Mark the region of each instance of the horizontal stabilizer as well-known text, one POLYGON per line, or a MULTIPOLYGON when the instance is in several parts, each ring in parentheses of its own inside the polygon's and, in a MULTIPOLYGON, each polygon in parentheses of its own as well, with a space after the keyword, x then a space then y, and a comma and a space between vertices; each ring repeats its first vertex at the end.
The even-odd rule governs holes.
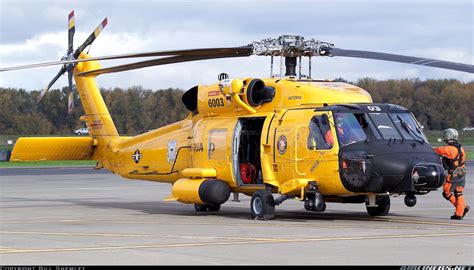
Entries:
POLYGON ((24 137, 18 139, 15 144, 10 160, 11 161, 24 161, 47 160, 88 160, 92 159, 92 155, 93 139, 90 137, 24 137))

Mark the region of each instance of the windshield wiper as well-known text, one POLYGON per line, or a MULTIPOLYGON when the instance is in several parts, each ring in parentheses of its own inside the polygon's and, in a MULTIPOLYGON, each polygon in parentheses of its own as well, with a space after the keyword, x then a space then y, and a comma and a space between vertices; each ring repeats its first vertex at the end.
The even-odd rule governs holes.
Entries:
POLYGON ((415 141, 419 141, 421 143, 425 143, 424 139, 420 136, 398 115, 397 116, 402 126, 407 132, 415 141))

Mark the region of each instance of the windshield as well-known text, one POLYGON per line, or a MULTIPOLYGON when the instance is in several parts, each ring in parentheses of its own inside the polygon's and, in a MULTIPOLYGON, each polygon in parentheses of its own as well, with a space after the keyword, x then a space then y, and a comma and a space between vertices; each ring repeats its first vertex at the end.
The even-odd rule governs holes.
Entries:
POLYGON ((382 135, 383 139, 402 139, 402 138, 400 134, 395 127, 395 126, 386 113, 371 113, 369 114, 375 125, 377 129, 380 133, 382 135))
POLYGON ((413 139, 418 140, 423 140, 424 142, 428 142, 428 141, 426 137, 422 131, 419 125, 414 118, 412 114, 408 113, 391 113, 390 116, 395 124, 397 126, 401 133, 404 139, 413 140, 413 139))
POLYGON ((334 114, 334 124, 341 147, 355 142, 364 141, 379 140, 381 139, 414 140, 428 142, 419 125, 414 118, 412 114, 407 112, 393 113, 368 113, 358 112, 354 113, 350 112, 340 112, 334 114))

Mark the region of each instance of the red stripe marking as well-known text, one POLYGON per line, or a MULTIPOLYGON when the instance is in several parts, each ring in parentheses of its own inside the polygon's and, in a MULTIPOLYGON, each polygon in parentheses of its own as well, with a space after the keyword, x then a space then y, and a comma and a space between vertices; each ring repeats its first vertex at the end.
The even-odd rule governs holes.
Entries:
POLYGON ((220 95, 220 91, 210 91, 209 93, 208 91, 208 96, 219 96, 220 95))

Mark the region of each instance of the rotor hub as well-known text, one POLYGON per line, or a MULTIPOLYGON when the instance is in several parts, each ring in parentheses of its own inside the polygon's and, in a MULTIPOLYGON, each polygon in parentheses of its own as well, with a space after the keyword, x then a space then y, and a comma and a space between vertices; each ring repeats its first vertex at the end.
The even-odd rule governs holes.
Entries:
POLYGON ((330 49, 334 47, 334 44, 313 39, 305 40, 304 37, 297 35, 283 35, 276 38, 268 38, 258 42, 254 42, 250 45, 253 49, 252 55, 271 56, 294 57, 306 56, 310 57, 315 56, 331 56, 330 49))

